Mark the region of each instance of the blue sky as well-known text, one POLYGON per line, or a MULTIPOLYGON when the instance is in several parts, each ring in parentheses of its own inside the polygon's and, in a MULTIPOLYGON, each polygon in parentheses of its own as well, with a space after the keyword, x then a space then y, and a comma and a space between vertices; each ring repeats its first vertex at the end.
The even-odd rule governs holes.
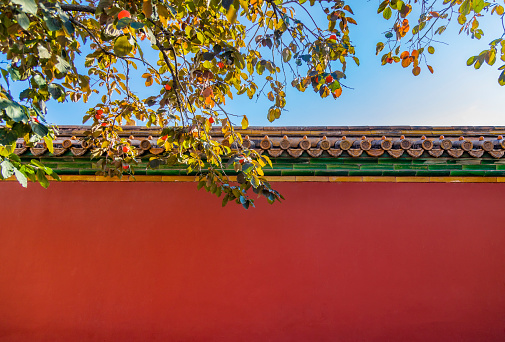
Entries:
MULTIPOLYGON (((458 26, 453 24, 439 39, 449 44, 434 44, 436 51, 435 55, 430 56, 429 64, 435 68, 435 75, 430 74, 425 66, 418 77, 413 76, 410 69, 404 69, 398 64, 380 66, 380 56, 375 56, 375 46, 377 42, 385 40, 383 34, 392 24, 376 14, 379 1, 350 1, 358 26, 352 26, 351 36, 361 63, 360 67, 349 65, 345 85, 354 89, 345 89, 341 97, 335 100, 331 97, 322 99, 309 88, 303 94, 292 88, 287 90, 287 111, 282 114, 281 118, 270 124, 265 116, 271 103, 264 98, 257 101, 248 99, 245 95, 237 97, 233 101, 227 102, 226 110, 236 114, 246 114, 251 125, 258 126, 276 125, 281 126, 292 125, 299 126, 322 125, 471 125, 505 125, 505 116, 503 112, 503 103, 505 88, 498 85, 497 79, 499 74, 497 68, 503 64, 498 60, 494 66, 483 65, 479 71, 465 65, 467 58, 488 48, 488 43, 493 39, 501 36, 503 30, 496 16, 492 18, 495 22, 488 21, 484 28, 485 36, 480 40, 473 40, 464 34, 458 35, 458 26)), ((89 105, 93 105, 93 97, 88 104, 76 103, 59 104, 54 102, 48 103, 48 121, 58 124, 81 124, 82 117, 89 105)), ((414 20, 416 14, 410 14, 409 19, 414 20)))

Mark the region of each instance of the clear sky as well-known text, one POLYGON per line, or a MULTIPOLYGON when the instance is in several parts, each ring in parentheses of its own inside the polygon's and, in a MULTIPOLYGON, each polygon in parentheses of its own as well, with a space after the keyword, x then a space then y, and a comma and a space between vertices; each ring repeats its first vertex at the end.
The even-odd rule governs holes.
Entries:
MULTIPOLYGON (((383 33, 393 24, 376 14, 379 1, 349 1, 359 26, 352 25, 351 36, 361 62, 359 67, 350 64, 346 73, 345 85, 354 89, 345 89, 341 97, 335 100, 331 96, 323 100, 309 88, 303 94, 292 88, 287 90, 287 112, 283 113, 280 119, 270 124, 265 116, 271 103, 267 99, 249 100, 245 95, 237 97, 226 105, 227 110, 236 114, 247 114, 251 126, 275 125, 279 126, 292 125, 299 126, 322 125, 490 125, 505 125, 504 101, 505 97, 505 87, 500 87, 497 81, 499 73, 497 68, 503 64, 499 59, 494 66, 483 65, 479 71, 466 66, 466 59, 487 48, 490 41, 501 36, 503 30, 497 16, 493 16, 493 24, 489 19, 484 26, 485 36, 480 40, 473 40, 465 34, 458 35, 459 26, 455 23, 439 38, 449 45, 435 44, 436 53, 430 57, 429 64, 435 68, 435 75, 431 75, 425 66, 418 77, 412 76, 411 69, 404 69, 398 64, 380 66, 380 56, 375 56, 375 46, 378 41, 385 41, 383 33)), ((58 124, 81 124, 83 115, 89 104, 94 105, 92 97, 91 103, 83 104, 68 103, 66 104, 48 103, 48 121, 58 124)), ((415 20, 415 14, 411 14, 408 19, 415 20)))

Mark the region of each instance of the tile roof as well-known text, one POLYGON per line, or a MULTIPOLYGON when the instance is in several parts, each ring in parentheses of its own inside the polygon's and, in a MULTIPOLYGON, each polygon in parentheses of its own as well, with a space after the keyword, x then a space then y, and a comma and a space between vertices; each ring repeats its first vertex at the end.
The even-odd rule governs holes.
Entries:
MULTIPOLYGON (((251 127, 246 130, 238 130, 244 139, 244 145, 269 155, 273 162, 273 168, 265 168, 265 175, 274 180, 306 180, 309 176, 313 180, 339 181, 341 177, 368 179, 380 177, 384 180, 401 177, 405 180, 414 178, 418 181, 438 181, 433 178, 450 177, 469 177, 475 180, 483 178, 498 180, 505 176, 505 127, 426 127, 395 126, 391 127, 251 127)), ((60 132, 54 144, 54 155, 50 154, 43 143, 28 149, 20 140, 15 151, 22 159, 38 158, 61 175, 73 176, 78 175, 92 177, 96 171, 89 157, 91 148, 84 139, 87 126, 60 126, 60 132)), ((155 170, 147 169, 148 156, 164 153, 156 144, 161 128, 124 127, 122 135, 129 138, 132 145, 137 147, 142 162, 135 170, 135 174, 140 176, 187 177, 185 166, 173 167, 166 166, 155 170)), ((217 140, 224 139, 220 129, 214 129, 211 134, 217 140)))
MULTIPOLYGON (((437 158, 442 156, 456 158, 464 156, 480 158, 486 155, 495 158, 502 158, 505 152, 505 127, 416 127, 404 126, 382 127, 252 127, 247 130, 236 130, 243 135, 245 147, 254 148, 275 158, 282 157, 298 158, 305 154, 311 158, 345 156, 358 157, 365 155, 377 157, 387 154, 394 158, 398 158, 405 154, 415 158, 423 156, 437 158)), ((55 156, 62 155, 69 151, 76 156, 84 155, 91 147, 83 140, 87 126, 60 126, 60 133, 55 141, 55 156)), ((131 144, 139 149, 140 154, 148 153, 157 154, 164 152, 156 144, 157 137, 162 130, 135 126, 125 128, 121 135, 130 138, 131 144)), ((42 143, 29 150, 20 139, 17 145, 16 154, 21 155, 29 151, 33 155, 38 157, 49 153, 42 143)), ((223 135, 219 129, 214 129, 211 134, 218 141, 223 141, 223 135)))

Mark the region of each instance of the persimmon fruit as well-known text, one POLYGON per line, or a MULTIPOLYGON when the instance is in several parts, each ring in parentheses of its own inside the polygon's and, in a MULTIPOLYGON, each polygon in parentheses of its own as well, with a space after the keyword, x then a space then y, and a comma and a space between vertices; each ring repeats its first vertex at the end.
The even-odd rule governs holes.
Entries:
POLYGON ((131 16, 130 12, 126 10, 123 10, 118 13, 118 19, 121 20, 123 18, 131 18, 131 16))

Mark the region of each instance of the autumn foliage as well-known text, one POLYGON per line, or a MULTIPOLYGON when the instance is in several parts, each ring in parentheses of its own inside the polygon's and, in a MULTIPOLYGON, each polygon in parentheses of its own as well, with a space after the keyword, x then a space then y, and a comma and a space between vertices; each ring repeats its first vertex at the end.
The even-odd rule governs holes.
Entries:
MULTIPOLYGON (((83 116, 83 123, 91 124, 86 136, 99 174, 114 177, 135 172, 128 166, 138 164, 136 149, 120 134, 122 125, 138 123, 161 127, 157 145, 165 150, 164 154, 151 157, 149 164, 152 169, 164 164, 182 164, 199 175, 199 186, 223 198, 223 205, 232 200, 247 208, 254 203, 253 195, 263 196, 271 203, 282 198, 265 179, 262 169, 271 163, 268 157, 244 146, 242 136, 234 128, 236 123, 246 129, 250 119, 241 114, 226 112, 226 101, 237 96, 247 96, 250 100, 265 96, 272 104, 265 115, 272 123, 286 111, 286 88, 291 86, 302 92, 310 89, 322 98, 343 96, 348 63, 360 64, 350 33, 359 28, 349 1, 194 0, 96 1, 52 2, 37 0, 0 0, 0 48, 4 61, 1 68, 3 79, 0 96, 0 179, 16 176, 25 187, 28 179, 49 185, 48 176, 58 179, 54 171, 37 162, 22 163, 13 152, 16 140, 21 138, 29 147, 43 141, 51 151, 56 132, 45 120, 47 101, 81 101, 89 103, 89 109, 83 116), (210 134, 211 127, 220 127, 226 139, 217 142, 210 134), (26 88, 16 94, 11 93, 10 84, 20 82, 26 88), (150 88, 150 96, 140 97, 135 88, 141 86, 150 88), (317 14, 323 14, 323 19, 314 20, 317 14)), ((425 68, 433 73, 426 56, 435 53, 433 37, 442 34, 455 19, 461 30, 477 40, 484 36, 478 22, 486 15, 503 20, 504 7, 496 1, 458 0, 429 3, 423 1, 384 0, 379 4, 378 13, 393 23, 385 35, 386 42, 378 42, 376 51, 383 65, 398 64, 418 75, 425 68)), ((469 59, 468 64, 478 68, 485 63, 492 65, 500 58, 505 62, 505 41, 500 37, 491 42, 488 49, 469 59)), ((505 85, 504 64, 500 69, 499 83, 505 85)))

